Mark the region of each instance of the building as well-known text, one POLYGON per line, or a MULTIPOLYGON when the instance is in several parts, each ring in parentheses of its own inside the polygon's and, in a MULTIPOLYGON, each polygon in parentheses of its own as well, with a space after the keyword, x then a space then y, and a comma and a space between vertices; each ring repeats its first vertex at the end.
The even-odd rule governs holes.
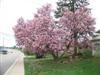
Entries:
POLYGON ((94 44, 96 48, 96 49, 100 49, 100 30, 98 30, 95 34, 94 32, 94 37, 93 35, 92 41, 94 44))

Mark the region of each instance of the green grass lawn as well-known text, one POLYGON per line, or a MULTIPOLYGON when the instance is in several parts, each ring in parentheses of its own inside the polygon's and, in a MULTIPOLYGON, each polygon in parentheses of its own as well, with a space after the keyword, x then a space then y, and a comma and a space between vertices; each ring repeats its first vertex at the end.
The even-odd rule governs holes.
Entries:
POLYGON ((43 59, 39 59, 41 60, 37 59, 33 58, 34 57, 28 57, 30 58, 26 58, 24 59, 25 67, 25 75, 100 75, 100 58, 96 58, 84 59, 79 60, 73 63, 58 63, 54 61, 51 59, 45 59, 47 58, 43 59))

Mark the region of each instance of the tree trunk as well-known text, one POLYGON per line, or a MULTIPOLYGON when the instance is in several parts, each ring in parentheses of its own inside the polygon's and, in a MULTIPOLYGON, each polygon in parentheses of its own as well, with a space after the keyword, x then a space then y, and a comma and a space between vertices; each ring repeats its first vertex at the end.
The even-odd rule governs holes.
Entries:
POLYGON ((74 49, 73 58, 76 58, 77 54, 77 33, 74 32, 74 49))
POLYGON ((44 54, 40 53, 34 53, 36 54, 36 58, 39 59, 44 57, 44 54))
POLYGON ((74 50, 73 58, 76 58, 77 54, 77 45, 76 47, 75 45, 74 50))
POLYGON ((58 53, 56 54, 52 52, 51 55, 52 55, 54 60, 58 60, 59 56, 58 58, 58 53))

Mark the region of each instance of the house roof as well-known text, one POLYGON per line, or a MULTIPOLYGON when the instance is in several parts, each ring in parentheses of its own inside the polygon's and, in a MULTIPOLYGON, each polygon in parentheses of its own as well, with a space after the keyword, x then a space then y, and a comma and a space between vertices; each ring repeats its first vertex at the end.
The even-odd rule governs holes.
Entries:
POLYGON ((99 29, 96 33, 95 32, 93 38, 92 36, 92 41, 100 41, 100 31, 99 29))
POLYGON ((99 30, 95 33, 100 33, 100 28, 99 30))

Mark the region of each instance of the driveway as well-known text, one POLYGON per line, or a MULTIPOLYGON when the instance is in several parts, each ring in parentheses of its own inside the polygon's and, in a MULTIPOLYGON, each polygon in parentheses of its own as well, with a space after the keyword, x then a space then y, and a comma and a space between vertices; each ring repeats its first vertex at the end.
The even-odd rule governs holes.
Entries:
POLYGON ((20 52, 16 50, 8 50, 8 54, 0 54, 0 75, 4 75, 4 74, 8 69, 15 61, 17 58, 18 56, 19 58, 20 52))

